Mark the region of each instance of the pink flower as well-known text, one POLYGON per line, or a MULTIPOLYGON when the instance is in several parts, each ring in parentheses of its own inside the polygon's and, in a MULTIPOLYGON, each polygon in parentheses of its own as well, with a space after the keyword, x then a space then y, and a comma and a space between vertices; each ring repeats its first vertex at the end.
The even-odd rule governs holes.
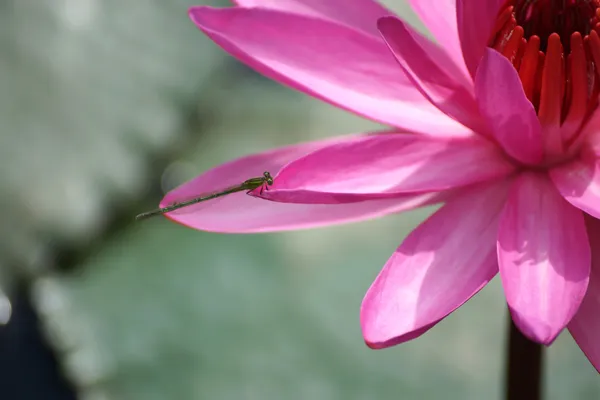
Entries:
POLYGON ((242 158, 219 166, 170 192, 160 206, 235 184, 268 170, 277 176, 268 190, 255 190, 250 197, 242 193, 169 213, 169 218, 195 229, 223 232, 260 232, 313 227, 373 218, 439 202, 445 204, 406 238, 384 267, 365 296, 361 310, 361 323, 366 344, 380 349, 420 336, 473 296, 499 272, 513 320, 528 338, 549 345, 566 326, 595 367, 600 368, 600 224, 600 128, 598 107, 600 50, 598 1, 411 0, 413 8, 440 44, 434 44, 373 0, 238 0, 238 8, 193 7, 189 14, 196 25, 227 52, 272 79, 333 104, 395 127, 387 131, 354 135, 281 148, 242 158))

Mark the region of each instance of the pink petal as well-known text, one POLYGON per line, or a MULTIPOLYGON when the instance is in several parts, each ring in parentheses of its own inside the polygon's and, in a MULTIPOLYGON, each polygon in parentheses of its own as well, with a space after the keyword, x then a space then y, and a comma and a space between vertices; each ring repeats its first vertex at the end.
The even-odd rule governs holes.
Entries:
POLYGON ((590 279, 587 292, 577 312, 569 324, 568 328, 571 334, 579 346, 586 355, 594 367, 600 372, 600 274, 600 221, 590 217, 586 218, 588 235, 592 252, 592 262, 590 279))
POLYGON ((274 184, 260 195, 270 200, 295 203, 345 203, 375 198, 390 197, 403 193, 434 192, 500 178, 513 172, 514 167, 492 143, 480 138, 445 140, 410 134, 381 133, 369 135, 350 137, 299 158, 286 165, 275 178, 274 184))
POLYGON ((291 87, 346 109, 384 123, 400 127, 406 130, 441 136, 466 135, 470 134, 464 127, 441 113, 429 103, 405 76, 381 39, 341 25, 320 19, 259 8, 242 8, 216 9, 208 7, 195 7, 190 9, 190 17, 203 32, 232 55, 264 75, 291 87))
POLYGON ((573 155, 580 151, 583 145, 585 151, 594 154, 598 157, 600 157, 600 129, 597 128, 600 126, 600 110, 596 109, 583 126, 576 139, 568 148, 569 154, 573 155))
POLYGON ((451 200, 411 233, 388 261, 366 294, 361 309, 361 324, 366 344, 374 349, 395 345, 419 336, 459 307, 488 283, 498 271, 494 244, 497 232, 498 217, 504 203, 508 186, 506 182, 476 187, 451 200))
POLYGON ((505 0, 456 0, 456 13, 458 24, 458 29, 463 56, 466 64, 472 76, 476 75, 477 68, 481 59, 484 55, 489 39, 494 27, 497 16, 505 0))
POLYGON ((600 160, 591 154, 586 154, 579 159, 554 167, 549 173, 556 187, 564 198, 574 206, 598 218, 600 217, 600 160))
POLYGON ((512 64, 503 56, 493 49, 488 49, 477 71, 475 86, 481 114, 486 118, 492 129, 492 134, 510 156, 526 164, 537 164, 543 160, 543 153, 542 130, 534 108, 525 95, 518 75, 512 64))
POLYGON ((441 111, 474 130, 479 131, 481 127, 481 122, 478 109, 473 94, 473 84, 470 78, 466 79, 448 56, 445 51, 421 35, 404 22, 395 17, 383 17, 378 22, 378 26, 384 38, 403 70, 423 94, 427 98, 441 111))
POLYGON ((351 1, 343 0, 234 0, 235 3, 243 7, 260 7, 292 13, 306 15, 325 19, 342 24, 375 36, 379 35, 376 25, 376 21, 381 17, 394 14, 378 2, 373 0, 353 0, 351 1))
MULTIPOLYGON (((369 201, 354 204, 334 205, 310 205, 277 203, 256 198, 248 195, 243 191, 228 196, 180 209, 167 214, 171 220, 195 229, 208 231, 240 233, 263 232, 298 229, 344 223, 373 218, 438 202, 442 199, 441 195, 432 194, 407 196, 401 198, 369 201)), ((168 193, 161 202, 161 207, 236 185, 253 176, 260 176, 264 170, 275 173, 284 165, 293 160, 332 142, 328 140, 280 148, 262 153, 248 156, 226 163, 208 171, 168 193)))
POLYGON ((596 109, 584 124, 574 140, 569 144, 566 150, 565 158, 571 158, 583 153, 585 157, 591 157, 600 158, 600 129, 597 128, 600 126, 600 110, 596 109))
POLYGON ((522 173, 514 183, 501 219, 498 237, 498 257, 502 282, 507 300, 514 322, 524 334, 532 340, 549 345, 569 322, 577 310, 587 289, 590 270, 590 248, 586 231, 583 213, 570 205, 561 197, 544 173, 522 173))
POLYGON ((458 33, 456 13, 456 0, 409 0, 410 5, 442 48, 444 48, 454 62, 461 70, 464 76, 468 76, 469 72, 466 67, 463 57, 462 50, 458 33))

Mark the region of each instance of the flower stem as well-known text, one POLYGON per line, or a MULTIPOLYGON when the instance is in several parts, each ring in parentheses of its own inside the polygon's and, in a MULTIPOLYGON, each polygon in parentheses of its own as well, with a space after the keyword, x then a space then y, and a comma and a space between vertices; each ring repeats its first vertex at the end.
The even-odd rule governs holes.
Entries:
POLYGON ((509 313, 508 317, 509 323, 509 334, 506 373, 506 400, 542 400, 541 388, 542 366, 543 359, 542 346, 526 338, 515 325, 509 313))

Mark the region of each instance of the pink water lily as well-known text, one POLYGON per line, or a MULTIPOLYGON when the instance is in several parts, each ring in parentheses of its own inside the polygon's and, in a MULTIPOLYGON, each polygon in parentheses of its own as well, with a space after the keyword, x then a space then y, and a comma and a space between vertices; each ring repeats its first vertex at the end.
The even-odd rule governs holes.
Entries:
POLYGON ((357 134, 266 151, 218 166, 169 193, 162 201, 162 206, 271 171, 276 178, 270 187, 228 196, 221 201, 201 204, 169 213, 168 218, 196 229, 223 232, 260 232, 304 228, 361 220, 442 202, 442 207, 416 229, 398 247, 365 296, 361 310, 361 324, 366 344, 377 349, 417 338, 463 304, 499 273, 513 320, 529 339, 549 345, 566 326, 594 366, 600 368, 600 224, 600 114, 597 110, 600 79, 599 1, 507 0, 413 0, 409 1, 436 40, 435 44, 373 0, 240 0, 234 8, 192 7, 190 17, 200 29, 227 52, 263 74, 286 85, 360 115, 394 127, 386 131, 357 134))

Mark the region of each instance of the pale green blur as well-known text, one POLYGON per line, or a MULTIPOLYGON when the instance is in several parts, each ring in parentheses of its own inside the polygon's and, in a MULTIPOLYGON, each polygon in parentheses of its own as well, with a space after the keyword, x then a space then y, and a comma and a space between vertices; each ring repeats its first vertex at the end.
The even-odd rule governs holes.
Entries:
MULTIPOLYGON (((67 379, 74 383, 82 399, 99 400, 247 400, 376 400, 399 399, 500 400, 507 312, 498 280, 420 339, 386 351, 370 351, 362 341, 358 320, 362 297, 381 267, 408 232, 428 215, 432 209, 352 225, 307 231, 254 235, 223 235, 193 231, 162 218, 136 223, 134 215, 157 206, 161 193, 226 160, 281 145, 378 128, 372 124, 263 79, 235 63, 198 31, 185 13, 192 0, 149 0, 144 2, 112 0, 6 0, 0 3, 1 44, 0 79, 9 87, 2 90, 0 153, 4 168, 0 172, 3 250, 0 255, 5 290, 11 293, 11 283, 19 277, 32 283, 34 300, 67 379), (58 247, 84 252, 69 272, 63 272, 54 252, 58 247)), ((593 399, 600 389, 598 375, 566 333, 548 351, 546 394, 551 399, 593 399)), ((409 14, 400 0, 386 2, 405 16, 409 14)))

